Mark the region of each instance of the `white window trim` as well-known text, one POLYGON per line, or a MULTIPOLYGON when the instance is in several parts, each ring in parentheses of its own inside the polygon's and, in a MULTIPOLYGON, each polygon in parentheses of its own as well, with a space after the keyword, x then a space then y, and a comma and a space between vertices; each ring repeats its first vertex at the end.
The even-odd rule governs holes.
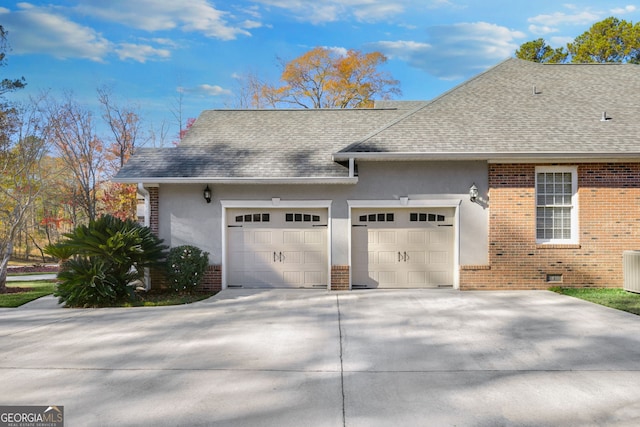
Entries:
POLYGON ((579 216, 578 189, 578 166, 536 166, 535 171, 535 193, 534 198, 535 208, 535 219, 537 225, 537 211, 538 181, 537 179, 538 173, 572 173, 572 192, 571 203, 572 207, 571 212, 571 239, 541 239, 537 238, 537 231, 534 230, 537 244, 579 244, 579 225, 578 220, 579 216))

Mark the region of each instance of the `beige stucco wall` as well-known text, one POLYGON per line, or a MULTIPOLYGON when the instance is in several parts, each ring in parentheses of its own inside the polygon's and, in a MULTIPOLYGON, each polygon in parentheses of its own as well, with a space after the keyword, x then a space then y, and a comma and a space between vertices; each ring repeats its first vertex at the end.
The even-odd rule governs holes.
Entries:
POLYGON ((459 265, 486 264, 488 251, 488 209, 481 204, 469 202, 468 189, 474 182, 479 189, 481 197, 486 198, 488 171, 487 162, 358 162, 359 180, 357 184, 309 185, 248 185, 244 184, 220 185, 208 183, 213 192, 213 201, 208 205, 201 194, 206 184, 161 184, 159 188, 160 236, 170 246, 191 244, 209 252, 211 264, 222 264, 222 211, 221 200, 253 200, 268 201, 275 197, 284 201, 307 200, 331 200, 331 264, 336 265, 349 265, 349 201, 376 200, 397 201, 402 197, 408 197, 410 201, 429 200, 460 200, 459 212, 459 265))

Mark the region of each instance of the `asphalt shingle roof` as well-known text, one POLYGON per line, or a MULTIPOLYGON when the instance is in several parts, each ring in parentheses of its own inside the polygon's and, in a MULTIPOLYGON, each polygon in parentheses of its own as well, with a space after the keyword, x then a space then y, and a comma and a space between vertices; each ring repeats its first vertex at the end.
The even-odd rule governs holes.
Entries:
POLYGON ((116 179, 130 181, 139 178, 338 178, 348 177, 348 167, 332 161, 332 154, 348 145, 365 137, 373 129, 406 113, 407 109, 340 109, 254 110, 215 110, 203 111, 178 147, 139 149, 118 174, 116 179))
POLYGON ((640 153, 640 66, 628 64, 541 64, 515 59, 509 59, 437 98, 403 119, 381 128, 362 141, 342 150, 342 152, 468 153, 553 153, 582 152, 640 153), (600 121, 604 111, 610 120, 600 121))
POLYGON ((542 155, 562 156, 587 153, 605 158, 617 155, 640 157, 640 65, 622 64, 539 64, 511 58, 429 102, 381 102, 374 109, 220 110, 204 111, 177 148, 139 149, 118 174, 115 180, 127 182, 158 179, 243 179, 348 178, 348 166, 334 162, 332 156, 343 161, 353 156, 384 156, 396 153, 418 154, 423 158, 462 158, 489 159, 514 154, 532 158, 542 155), (608 121, 601 120, 605 111, 608 121))

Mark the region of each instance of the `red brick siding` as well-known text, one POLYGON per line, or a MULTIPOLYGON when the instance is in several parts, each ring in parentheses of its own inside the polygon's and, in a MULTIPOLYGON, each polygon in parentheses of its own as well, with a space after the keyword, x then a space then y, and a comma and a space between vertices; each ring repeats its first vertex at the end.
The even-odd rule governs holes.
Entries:
POLYGON ((345 290, 349 290, 349 265, 332 265, 331 270, 331 290, 338 291, 345 290))
POLYGON ((623 283, 622 264, 622 254, 624 250, 640 248, 640 164, 630 163, 578 164, 579 241, 577 245, 536 245, 535 226, 535 164, 492 164, 489 168, 489 266, 460 266, 460 289, 545 289, 552 285, 546 279, 548 274, 562 274, 562 286, 621 287, 623 283))
POLYGON ((157 235, 159 235, 159 191, 158 187, 151 187, 147 189, 149 193, 149 202, 150 212, 148 212, 149 218, 149 228, 157 235))
POLYGON ((201 290, 212 291, 220 291, 222 288, 222 265, 209 265, 205 273, 203 281, 200 287, 201 290))

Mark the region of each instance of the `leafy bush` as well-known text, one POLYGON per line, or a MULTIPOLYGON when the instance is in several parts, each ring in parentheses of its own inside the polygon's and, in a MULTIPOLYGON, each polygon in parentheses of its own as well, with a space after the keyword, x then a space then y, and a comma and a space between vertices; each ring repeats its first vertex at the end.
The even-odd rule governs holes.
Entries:
POLYGON ((208 252, 204 252, 195 246, 183 245, 171 249, 168 254, 166 263, 167 269, 167 277, 171 288, 177 292, 184 292, 188 293, 192 292, 201 284, 208 265, 208 252))
POLYGON ((124 220, 108 215, 84 225, 78 226, 74 231, 65 235, 66 239, 56 244, 52 251, 61 254, 72 254, 68 260, 62 264, 58 277, 59 282, 58 290, 54 295, 58 296, 61 303, 65 302, 67 306, 105 306, 132 299, 134 295, 133 281, 144 277, 144 267, 160 266, 165 256, 166 246, 162 245, 162 241, 147 227, 142 226, 133 220, 124 220))

